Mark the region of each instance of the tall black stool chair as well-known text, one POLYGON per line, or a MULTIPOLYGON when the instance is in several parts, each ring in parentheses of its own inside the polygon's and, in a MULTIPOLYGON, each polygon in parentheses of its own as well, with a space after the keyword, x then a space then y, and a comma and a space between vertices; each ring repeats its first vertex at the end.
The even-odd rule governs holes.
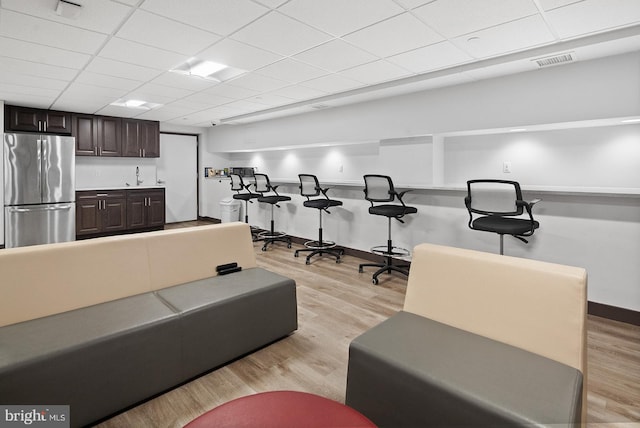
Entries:
POLYGON ((255 183, 255 191, 261 195, 257 198, 258 202, 270 204, 271 206, 271 211, 270 230, 259 233, 257 237, 265 242, 261 251, 266 251, 269 244, 276 242, 283 242, 287 243, 287 248, 291 248, 291 238, 287 236, 284 232, 276 232, 274 224, 274 206, 279 207, 278 203, 291 200, 291 198, 287 196, 282 196, 277 193, 277 186, 271 186, 269 178, 266 174, 254 173, 255 183), (270 195, 265 195, 268 193, 274 193, 270 195))
POLYGON ((390 273, 394 271, 402 274, 408 276, 408 265, 394 265, 392 261, 393 257, 403 256, 407 256, 411 253, 405 249, 393 246, 391 234, 391 220, 394 219, 401 223, 405 223, 402 219, 405 215, 417 213, 417 208, 405 205, 402 198, 409 190, 398 193, 395 189, 391 177, 383 175, 364 175, 365 187, 364 191, 366 200, 370 201, 369 214, 387 217, 388 221, 388 238, 386 246, 373 247, 372 252, 385 256, 385 263, 365 263, 359 265, 359 272, 362 273, 364 267, 380 267, 373 275, 373 284, 379 284, 378 276, 384 272, 390 273), (401 204, 387 204, 375 205, 375 203, 393 202, 396 198, 401 204))
POLYGON ((514 181, 490 179, 467 180, 468 194, 465 198, 465 204, 469 213, 469 227, 474 230, 496 233, 500 236, 500 254, 504 255, 504 235, 510 235, 528 244, 526 237, 532 236, 539 227, 539 222, 533 219, 532 208, 541 199, 535 199, 529 202, 523 200, 521 189, 519 183, 514 181), (527 218, 514 218, 524 214, 526 209, 527 218), (473 218, 475 213, 477 217, 473 218))
POLYGON ((310 252, 306 258, 306 265, 310 264, 311 257, 318 255, 330 255, 336 258, 336 263, 340 263, 341 257, 344 253, 343 249, 335 248, 335 242, 323 240, 322 217, 323 212, 330 214, 328 208, 342 205, 342 201, 330 199, 327 194, 329 188, 321 188, 318 180, 315 175, 307 174, 299 174, 300 186, 300 194, 308 199, 302 203, 306 207, 318 209, 319 215, 318 241, 305 241, 305 249, 299 249, 295 251, 294 256, 298 257, 300 252, 310 252), (311 199, 313 197, 318 197, 321 193, 324 197, 323 198, 311 199))
MULTIPOLYGON (((252 199, 256 199, 262 195, 250 192, 250 184, 245 184, 243 179, 241 175, 230 173, 231 185, 231 190, 238 192, 232 195, 233 199, 244 201, 245 205, 245 223, 249 224, 248 217, 248 204, 253 203, 252 199)), ((253 226, 250 226, 252 237, 255 242, 260 229, 253 226)))

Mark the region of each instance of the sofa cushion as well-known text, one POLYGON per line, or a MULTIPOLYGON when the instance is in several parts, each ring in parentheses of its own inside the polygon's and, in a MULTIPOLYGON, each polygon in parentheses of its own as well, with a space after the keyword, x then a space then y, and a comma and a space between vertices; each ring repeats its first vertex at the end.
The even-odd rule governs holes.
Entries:
POLYGON ((180 370, 180 332, 176 314, 152 293, 138 295, 0 328, 0 404, 70 404, 72 426, 82 426, 108 415, 173 386, 182 380, 180 370))
POLYGON ((0 271, 2 275, 2 294, 0 314, 0 326, 7 325, 50 315, 150 291, 150 276, 146 245, 144 241, 133 235, 101 238, 90 240, 5 249, 0 254, 0 271))
POLYGON ((484 426, 568 426, 580 420, 582 376, 576 369, 536 354, 407 312, 400 312, 355 339, 350 346, 346 403, 363 413, 379 426, 439 426, 475 427, 484 426))
POLYGON ((249 225, 238 222, 182 229, 169 230, 147 233, 145 237, 149 255, 149 264, 152 290, 156 290, 217 275, 215 266, 235 262, 244 269, 256 267, 256 259, 249 225))
POLYGON ((297 329, 297 310, 295 281, 261 268, 252 268, 231 274, 203 279, 157 291, 156 294, 179 313, 182 330, 184 376, 190 377, 211 369, 287 335, 297 329))

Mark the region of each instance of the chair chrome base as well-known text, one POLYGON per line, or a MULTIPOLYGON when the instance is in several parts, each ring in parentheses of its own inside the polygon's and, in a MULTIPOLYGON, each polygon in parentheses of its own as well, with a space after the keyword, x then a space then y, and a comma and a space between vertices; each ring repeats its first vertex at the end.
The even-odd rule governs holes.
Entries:
POLYGON ((294 257, 298 257, 300 252, 311 252, 306 258, 306 264, 309 265, 312 257, 316 255, 322 256, 326 254, 336 258, 336 263, 340 263, 342 254, 344 256, 344 250, 339 248, 335 248, 336 244, 332 241, 323 241, 322 236, 322 227, 319 230, 319 239, 316 241, 309 241, 305 242, 305 249, 299 249, 294 252, 294 257))
POLYGON ((287 233, 281 232, 267 231, 263 231, 258 234, 258 239, 256 240, 264 241, 264 245, 262 247, 262 251, 266 251, 269 244, 276 242, 283 242, 287 244, 287 248, 291 248, 292 245, 290 237, 285 234, 287 233))
POLYGON ((389 239, 386 247, 384 246, 373 247, 370 251, 385 256, 385 263, 364 263, 359 265, 359 273, 364 273, 363 267, 378 267, 379 269, 373 274, 372 281, 373 285, 378 285, 379 281, 378 276, 385 272, 389 274, 393 271, 400 273, 406 276, 409 276, 409 264, 393 265, 393 257, 405 257, 410 255, 410 252, 406 249, 393 246, 391 239, 389 239))

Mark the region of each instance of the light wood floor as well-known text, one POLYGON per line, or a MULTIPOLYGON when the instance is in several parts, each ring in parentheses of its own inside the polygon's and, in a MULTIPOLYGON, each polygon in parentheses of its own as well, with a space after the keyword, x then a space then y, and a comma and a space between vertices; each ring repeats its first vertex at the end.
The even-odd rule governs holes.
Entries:
MULTIPOLYGON (((101 428, 144 427, 180 427, 211 408, 238 397, 263 391, 284 389, 306 391, 343 402, 346 384, 348 346, 351 340, 366 330, 382 321, 400 309, 403 303, 406 279, 394 275, 381 277, 380 286, 371 285, 371 271, 359 274, 357 266, 362 260, 346 256, 341 264, 337 264, 329 257, 314 260, 311 265, 305 265, 305 257, 293 258, 293 249, 278 245, 263 253, 257 243, 255 247, 259 266, 295 279, 297 287, 299 329, 288 337, 119 415, 101 424, 101 428)), ((588 322, 588 419, 590 427, 640 427, 640 327, 590 316, 588 322)))

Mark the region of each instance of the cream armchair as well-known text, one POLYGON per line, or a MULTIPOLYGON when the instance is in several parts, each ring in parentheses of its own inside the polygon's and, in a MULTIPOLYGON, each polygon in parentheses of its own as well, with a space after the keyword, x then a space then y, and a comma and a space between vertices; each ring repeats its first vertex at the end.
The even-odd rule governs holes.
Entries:
POLYGON ((505 423, 512 425, 570 426, 586 419, 586 298, 587 276, 584 269, 437 245, 423 244, 415 248, 407 288, 404 310, 356 339, 351 343, 346 401, 381 426, 464 424, 479 426, 505 423))

